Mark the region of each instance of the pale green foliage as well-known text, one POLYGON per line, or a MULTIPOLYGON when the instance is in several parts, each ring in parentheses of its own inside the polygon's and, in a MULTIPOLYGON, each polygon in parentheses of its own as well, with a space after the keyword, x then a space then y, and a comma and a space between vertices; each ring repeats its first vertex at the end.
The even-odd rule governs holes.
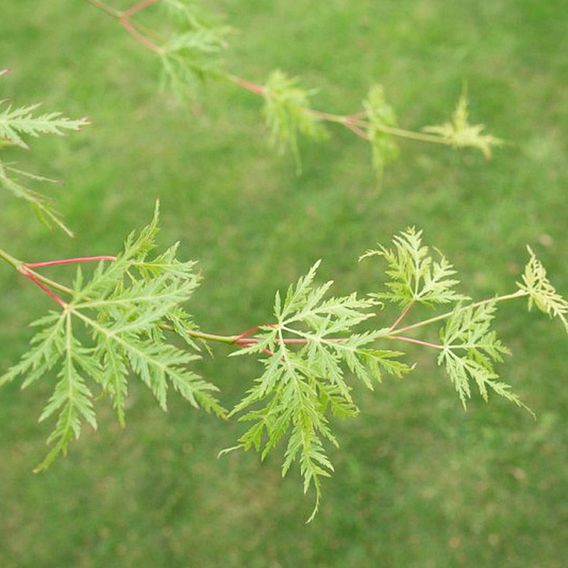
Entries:
POLYGON ((58 112, 35 115, 32 113, 41 105, 37 104, 20 107, 13 107, 4 101, 0 101, 0 137, 27 150, 28 146, 24 140, 23 136, 37 137, 43 134, 50 134, 63 135, 68 131, 76 131, 88 123, 86 119, 73 120, 64 117, 58 112))
MULTIPOLYGON (((68 131, 75 131, 89 123, 85 118, 76 120, 65 118, 59 113, 47 113, 35 116, 33 112, 39 105, 35 105, 20 107, 13 107, 4 101, 0 101, 0 149, 4 146, 13 145, 28 149, 24 136, 37 137, 43 134, 63 135, 68 131)), ((39 218, 49 226, 55 226, 65 231, 68 235, 72 236, 71 231, 65 226, 57 212, 53 207, 49 199, 29 188, 24 184, 30 181, 43 182, 53 182, 53 180, 17 169, 10 164, 0 160, 0 186, 15 196, 28 202, 33 208, 39 218)), ((0 76, 4 74, 5 70, 0 72, 0 76)))
POLYGON ((538 260, 530 247, 527 247, 530 257, 530 259, 525 268, 521 283, 518 283, 519 288, 528 294, 529 298, 529 310, 534 304, 540 310, 550 316, 559 318, 568 332, 568 301, 558 293, 547 277, 547 273, 542 263, 538 260))
POLYGON ((440 125, 428 126, 423 129, 426 132, 440 136, 446 142, 456 148, 474 147, 481 151, 485 158, 489 159, 492 154, 492 148, 503 144, 502 140, 492 135, 483 133, 486 127, 482 124, 473 125, 469 123, 469 117, 468 102, 466 94, 462 93, 455 110, 450 121, 440 125))
MULTIPOLYGON (((122 254, 112 262, 101 263, 88 280, 78 271, 73 290, 54 286, 71 297, 60 312, 51 312, 33 324, 38 329, 26 354, 0 378, 0 386, 22 376, 24 388, 51 374, 57 378, 54 390, 39 420, 57 417, 54 430, 47 441, 53 446, 39 469, 45 469, 78 437, 85 422, 96 429, 95 390, 109 398, 121 424, 125 422, 125 408, 131 378, 135 376, 148 386, 164 410, 168 388, 172 387, 193 405, 223 417, 227 414, 213 395, 217 389, 187 368, 199 355, 197 341, 213 340, 238 347, 235 356, 255 355, 264 368, 242 400, 228 413, 249 426, 233 449, 256 450, 263 460, 283 443, 283 476, 296 464, 303 479, 304 493, 313 488, 316 499, 311 521, 320 505, 323 478, 329 477, 334 469, 327 450, 339 444, 333 429, 333 418, 352 418, 360 413, 353 393, 358 384, 372 390, 386 374, 401 378, 415 367, 401 361, 402 351, 384 348, 411 342, 438 351, 438 364, 445 369, 465 408, 475 388, 486 401, 491 391, 523 408, 527 408, 499 376, 495 367, 508 352, 493 330, 497 302, 526 296, 542 310, 565 321, 568 305, 548 281, 545 270, 532 252, 518 292, 471 304, 469 299, 455 291, 455 270, 440 252, 423 244, 421 232, 411 228, 393 237, 393 247, 370 250, 361 257, 378 256, 386 260, 386 291, 360 298, 356 293, 340 297, 328 297, 332 282, 314 284, 319 262, 282 297, 276 293, 273 322, 240 335, 220 336, 199 332, 183 306, 200 282, 193 262, 177 261, 177 244, 156 256, 157 210, 153 222, 138 234, 129 235, 122 254), (453 310, 413 324, 401 324, 415 303, 432 307, 453 304, 453 310), (377 328, 370 321, 384 300, 403 310, 392 326, 377 328), (424 326, 445 320, 438 345, 405 334, 424 326), (171 342, 176 337, 187 344, 182 348, 171 342)), ((26 268, 4 253, 3 258, 25 274, 26 268)))
POLYGON ((460 282, 454 278, 456 272, 450 262, 437 250, 437 261, 432 256, 429 247, 422 244, 422 232, 411 227, 393 238, 394 248, 390 249, 382 246, 375 250, 369 250, 359 260, 376 255, 384 257, 388 266, 386 273, 391 279, 385 284, 389 291, 373 295, 378 299, 396 303, 403 307, 416 303, 428 305, 439 304, 447 304, 468 298, 456 292, 453 288, 460 282))
POLYGON ((12 167, 7 164, 0 161, 0 186, 17 197, 24 200, 31 205, 37 216, 41 220, 49 227, 58 227, 70 236, 74 236, 72 232, 65 224, 49 199, 43 195, 35 191, 30 189, 23 184, 23 180, 55 183, 55 181, 44 177, 35 175, 12 167))
POLYGON ((384 331, 354 332, 354 328, 372 316, 376 302, 370 299, 359 299, 356 294, 344 297, 324 299, 333 282, 316 287, 313 282, 319 262, 296 285, 289 288, 284 301, 277 293, 274 308, 275 324, 264 327, 259 342, 236 354, 269 352, 263 360, 264 372, 231 414, 246 411, 238 420, 253 423, 249 430, 239 439, 239 446, 245 449, 256 448, 264 459, 283 437, 288 437, 282 470, 283 476, 297 460, 304 480, 304 490, 315 487, 316 503, 311 519, 318 509, 321 491, 321 478, 329 476, 334 469, 324 447, 325 441, 337 445, 337 440, 330 427, 328 416, 354 417, 359 411, 352 397, 352 387, 344 372, 348 370, 371 390, 376 381, 381 381, 383 371, 399 377, 410 371, 410 367, 399 361, 400 352, 373 348, 371 344, 384 335, 384 331), (293 343, 294 339, 305 341, 300 346, 293 343))
POLYGON ((325 130, 311 109, 310 98, 315 94, 315 90, 306 90, 298 86, 298 78, 291 78, 281 71, 277 70, 270 75, 264 89, 264 113, 267 125, 270 130, 272 143, 282 152, 286 149, 290 150, 295 158, 298 170, 301 170, 301 163, 298 139, 299 134, 309 138, 317 140, 322 138, 325 134, 325 130))
MULTIPOLYGON (((448 319, 447 323, 440 331, 441 345, 425 344, 440 350, 437 363, 444 367, 456 389, 464 407, 471 396, 471 381, 475 382, 482 397, 487 400, 489 389, 520 406, 524 406, 508 385, 500 380, 494 366, 508 351, 498 339, 492 327, 497 302, 492 301, 475 304, 463 304, 470 299, 456 292, 454 288, 459 282, 454 277, 456 273, 452 266, 440 252, 436 251, 438 259, 434 259, 428 247, 422 244, 422 233, 411 228, 393 238, 394 249, 388 249, 382 246, 378 249, 369 251, 360 258, 379 255, 384 258, 388 266, 386 273, 390 279, 386 284, 387 291, 371 295, 377 299, 394 303, 408 311, 415 303, 433 306, 444 304, 455 304, 453 311, 431 320, 448 319)), ((398 329, 390 329, 396 338, 398 329)))
POLYGON ((196 353, 179 348, 170 341, 171 330, 179 326, 194 327, 182 306, 190 297, 198 284, 193 262, 181 262, 176 259, 177 244, 160 255, 150 256, 156 247, 157 211, 153 222, 138 234, 132 233, 126 241, 122 254, 113 262, 100 264, 90 279, 85 281, 79 270, 76 278, 72 298, 60 313, 54 312, 32 324, 40 329, 31 342, 30 351, 0 379, 1 385, 22 376, 24 387, 36 382, 54 369, 58 369, 56 387, 39 420, 58 415, 56 426, 48 441, 53 447, 39 469, 47 468, 60 453, 65 454, 70 441, 78 437, 84 421, 96 428, 93 387, 110 398, 120 423, 124 424, 125 404, 130 376, 135 375, 149 388, 165 411, 168 387, 172 387, 193 405, 223 417, 225 412, 212 394, 217 388, 187 369, 187 365, 199 357, 196 353))
POLYGON ((478 306, 458 306, 449 318, 446 324, 441 330, 440 335, 443 348, 438 358, 438 364, 444 366, 465 408, 467 401, 471 396, 471 389, 470 382, 474 381, 483 399, 487 401, 489 389, 520 406, 525 407, 517 396, 511 392, 511 386, 501 381, 494 367, 494 362, 502 362, 502 356, 510 353, 497 337, 496 333, 492 328, 496 307, 495 302, 487 302, 478 306))
POLYGON ((397 126, 397 118, 393 109, 387 102, 385 96, 383 87, 380 85, 376 85, 371 88, 363 105, 366 112, 366 116, 370 124, 368 130, 368 134, 372 149, 373 164, 378 176, 382 176, 385 166, 397 158, 399 153, 398 146, 394 140, 392 135, 388 132, 389 129, 397 126))
POLYGON ((177 0, 165 0, 164 6, 177 24, 176 29, 168 40, 160 47, 160 55, 162 62, 162 81, 164 86, 171 89, 176 95, 181 100, 194 96, 197 89, 207 78, 217 78, 222 75, 220 55, 227 47, 226 39, 231 30, 225 26, 218 25, 208 20, 193 2, 177 0))
MULTIPOLYGON (((133 25, 128 18, 125 22, 131 34, 146 48, 157 54, 162 62, 162 84, 169 87, 181 99, 194 96, 197 88, 207 78, 226 79, 239 86, 264 97, 264 115, 271 133, 272 143, 281 151, 289 149, 294 156, 298 173, 302 172, 298 137, 302 135, 314 139, 320 139, 328 133, 323 126, 324 121, 339 124, 371 143, 373 164, 379 179, 388 164, 397 158, 399 151, 396 138, 404 138, 429 143, 449 145, 457 148, 472 147, 480 149, 486 157, 490 156, 491 148, 502 143, 498 138, 483 133, 484 125, 469 125, 466 95, 461 97, 450 121, 445 124, 427 127, 421 132, 400 128, 393 107, 386 101, 383 86, 373 85, 363 103, 363 111, 345 115, 335 114, 312 109, 310 100, 315 91, 301 88, 297 79, 277 70, 270 75, 266 85, 262 86, 224 71, 220 55, 227 47, 226 38, 232 29, 217 24, 202 12, 195 0, 163 0, 159 3, 166 11, 168 23, 166 35, 146 27, 133 25)), ((148 7, 137 5, 136 14, 148 7)))

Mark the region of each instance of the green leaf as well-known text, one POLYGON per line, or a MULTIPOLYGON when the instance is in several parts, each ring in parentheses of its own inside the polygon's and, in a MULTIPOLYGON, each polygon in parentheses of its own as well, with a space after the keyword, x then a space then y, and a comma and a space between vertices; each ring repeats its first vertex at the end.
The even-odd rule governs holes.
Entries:
POLYGON ((16 169, 0 162, 0 186, 16 197, 25 201, 30 204, 39 219, 49 227, 56 227, 62 230, 69 236, 73 236, 72 232, 63 221, 50 200, 41 194, 26 187, 20 179, 25 178, 37 181, 55 183, 53 180, 16 169))
POLYGON ((241 352, 258 354, 269 353, 261 359, 265 370, 230 414, 243 413, 238 420, 253 424, 239 439, 240 446, 246 450, 253 448, 265 458, 284 437, 288 440, 282 470, 284 476, 294 463, 298 463, 303 478, 305 492, 312 486, 316 494, 315 515, 321 498, 321 478, 330 476, 333 468, 325 450, 325 442, 338 445, 329 423, 329 415, 351 417, 358 415, 358 409, 352 398, 352 387, 345 371, 350 372, 369 388, 373 389, 373 383, 381 380, 383 371, 400 377, 410 371, 410 367, 397 360, 403 353, 393 351, 372 349, 371 344, 384 335, 385 331, 373 331, 354 333, 354 329, 374 315, 371 310, 378 304, 373 299, 359 299, 356 294, 343 297, 327 297, 331 281, 319 286, 314 284, 319 261, 294 285, 289 288, 283 301, 277 293, 274 308, 276 323, 270 326, 264 326, 256 342, 241 352))
POLYGON ((368 130, 368 134, 372 149, 373 165, 378 177, 382 177, 385 166, 396 159, 399 154, 398 146, 394 140, 393 136, 389 133, 389 129, 396 127, 398 123, 396 115, 393 109, 387 102, 385 96, 383 87, 380 85, 374 85, 370 90, 363 104, 369 124, 368 130))
POLYGON ((486 127, 482 124, 473 125, 469 123, 469 116, 467 94, 463 92, 458 102, 450 121, 440 125, 428 126, 423 129, 426 132, 440 136, 445 142, 454 147, 459 149, 469 147, 479 149, 486 159, 491 158, 493 148, 502 145, 503 141, 492 135, 483 133, 486 127))
POLYGON ((495 363, 502 362, 504 354, 511 354, 498 338, 492 327, 496 309, 495 302, 487 302, 477 306, 458 306, 454 311, 441 331, 440 336, 443 347, 438 358, 438 364, 444 366, 457 391, 463 406, 467 408, 467 401, 471 396, 471 381, 476 385, 483 399, 487 402, 489 389, 501 396, 530 411, 511 390, 511 386, 499 380, 499 376, 495 369, 495 363))
POLYGON ((97 426, 92 398, 92 394, 79 370, 81 368, 98 377, 101 370, 91 361, 92 351, 83 347, 73 334, 71 312, 66 312, 63 317, 65 321, 65 335, 61 354, 63 362, 58 376, 59 380, 52 395, 42 413, 40 417, 40 422, 55 414, 59 415, 56 424, 55 429, 48 438, 48 444, 54 445, 42 463, 37 467, 36 471, 46 470, 60 454, 65 455, 71 439, 79 437, 83 421, 88 422, 95 430, 97 426))
MULTIPOLYGON (((37 137, 44 134, 64 135, 69 131, 76 131, 89 123, 85 117, 77 120, 67 118, 56 112, 37 115, 33 113, 39 106, 38 104, 19 107, 14 107, 6 101, 0 101, 0 147, 10 145, 28 148, 25 137, 37 137)), ((39 218, 49 227, 57 227, 73 237, 72 233, 66 226, 50 201, 46 197, 27 187, 24 180, 40 182, 53 182, 53 180, 16 169, 12 165, 0 162, 0 186, 16 197, 22 199, 30 204, 39 218)), ((0 76, 4 75, 8 70, 0 70, 0 76)))
POLYGON ((37 137, 42 134, 48 134, 63 135, 68 131, 76 131, 89 123, 85 117, 77 120, 67 118, 56 112, 43 114, 34 116, 33 112, 41 105, 37 104, 20 107, 14 107, 4 101, 0 101, 0 138, 4 138, 10 142, 23 148, 29 148, 22 136, 37 137))
POLYGON ((220 56, 227 47, 227 36, 232 32, 229 27, 216 24, 203 15, 194 2, 187 2, 179 0, 165 0, 162 4, 177 25, 171 37, 160 47, 159 52, 162 64, 162 86, 171 90, 182 101, 195 96, 198 89, 208 78, 220 78, 225 74, 221 71, 222 61, 220 56))
POLYGON ((264 102, 264 115, 271 134, 271 142, 281 153, 289 148, 295 159, 298 172, 301 172, 301 161, 298 138, 302 135, 315 140, 320 140, 326 135, 326 131, 312 110, 310 100, 317 91, 301 89, 297 78, 291 78, 281 71, 276 69, 269 77, 263 90, 264 102))
POLYGON ((25 353, 19 363, 11 367, 0 379, 0 387, 11 382, 20 376, 27 377, 22 386, 24 388, 32 384, 53 368, 60 358, 63 351, 65 326, 64 314, 52 312, 47 316, 42 318, 31 325, 44 328, 31 339, 32 349, 25 353))
POLYGON ((568 301, 559 294, 548 278, 546 270, 540 261, 535 255, 530 247, 527 247, 530 257, 529 261, 526 266, 522 278, 522 282, 518 283, 518 287, 529 295, 529 310, 534 305, 541 311, 552 317, 559 318, 568 333, 568 301))
POLYGON ((441 253, 437 250, 437 260, 433 257, 428 246, 422 245, 422 232, 411 227, 393 238, 394 248, 390 249, 380 245, 378 249, 367 251, 360 259, 375 256, 383 257, 386 261, 388 266, 386 273, 390 279, 386 284, 388 291, 374 295, 377 299, 384 300, 398 304, 403 307, 416 303, 431 306, 437 304, 445 304, 468 299, 454 290, 459 281, 453 277, 457 274, 452 265, 441 253))
POLYGON ((167 14, 175 18, 182 24, 188 25, 192 28, 200 28, 204 23, 204 17, 196 2, 191 0, 163 0, 159 3, 165 10, 167 14))
POLYGON ((96 427, 95 411, 93 406, 92 387, 100 388, 103 395, 109 396, 120 423, 124 425, 126 400, 132 375, 138 377, 152 392, 162 408, 166 409, 167 393, 170 386, 193 405, 224 418, 225 412, 215 397, 216 387, 187 368, 200 356, 192 350, 183 349, 172 343, 170 337, 183 322, 190 319, 183 307, 198 286, 199 278, 194 271, 195 263, 178 261, 176 245, 159 254, 155 254, 158 217, 157 207, 153 221, 139 233, 133 233, 127 238, 123 252, 112 262, 100 263, 89 280, 78 271, 73 293, 62 313, 52 313, 34 324, 39 330, 31 342, 30 349, 0 380, 0 385, 9 382, 20 376, 24 377, 24 387, 57 370, 58 383, 40 418, 44 420, 58 415, 54 430, 48 441, 53 447, 38 469, 45 469, 61 454, 65 454, 71 440, 78 437, 84 421, 96 427))

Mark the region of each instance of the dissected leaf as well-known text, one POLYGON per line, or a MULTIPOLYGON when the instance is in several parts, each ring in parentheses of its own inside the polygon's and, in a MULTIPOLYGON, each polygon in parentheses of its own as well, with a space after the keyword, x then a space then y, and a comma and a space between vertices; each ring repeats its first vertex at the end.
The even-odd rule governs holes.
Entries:
POLYGON ((378 249, 367 251, 360 259, 375 256, 382 256, 386 261, 388 266, 386 273, 391 279, 385 284, 389 291, 373 295, 378 299, 396 303, 403 307, 413 303, 429 305, 450 303, 467 299, 466 297, 458 293, 454 289, 459 282, 455 277, 456 272, 444 255, 437 251, 438 260, 432 256, 429 247, 422 244, 422 232, 411 227, 393 238, 394 249, 389 249, 381 245, 378 249))
POLYGON ((208 78, 218 78, 222 76, 220 55, 227 48, 227 37, 231 31, 229 27, 217 24, 206 17, 195 3, 182 0, 165 0, 162 4, 168 13, 178 25, 170 33, 170 37, 159 48, 162 65, 162 85, 172 91, 181 101, 194 97, 199 86, 208 78))
POLYGON ((428 126, 423 129, 426 132, 440 136, 443 139, 449 144, 456 148, 474 147, 481 151, 485 158, 491 158, 493 147, 502 145, 503 141, 492 135, 483 133, 486 127, 482 124, 473 125, 469 123, 468 99, 464 91, 460 98, 450 121, 440 125, 428 126))
POLYGON ((112 262, 100 263, 89 280, 78 272, 72 297, 61 314, 52 314, 33 324, 40 329, 31 341, 30 350, 0 380, 0 385, 22 376, 26 387, 58 369, 55 389, 40 419, 58 416, 55 429, 49 439, 52 448, 39 470, 48 467, 59 454, 65 454, 71 440, 79 436, 83 422, 96 426, 92 389, 97 388, 111 399, 120 423, 124 424, 126 399, 131 376, 135 375, 150 389, 165 411, 168 387, 172 387, 195 407, 224 417, 225 413, 213 394, 218 389, 188 369, 188 365, 200 357, 196 352, 177 347, 168 337, 173 323, 189 319, 182 307, 198 285, 199 279, 194 271, 195 263, 176 260, 177 245, 163 253, 154 256, 157 219, 157 211, 153 222, 143 230, 128 237, 123 252, 112 262))
POLYGON ((86 118, 75 120, 64 117, 61 113, 56 112, 52 113, 46 113, 39 115, 34 115, 34 111, 41 105, 37 104, 20 107, 14 107, 8 104, 4 101, 0 101, 0 138, 3 138, 14 144, 24 148, 29 148, 24 139, 24 135, 33 137, 37 137, 42 134, 51 134, 62 135, 69 131, 76 131, 89 122, 86 118))
POLYGON ((399 153, 398 146, 389 130, 393 127, 397 127, 397 118, 393 109, 387 102, 385 96, 383 87, 380 85, 376 85, 371 88, 363 105, 366 112, 366 117, 370 124, 368 130, 368 134, 372 149, 373 165, 378 176, 381 177, 384 171, 385 166, 397 158, 399 153))
POLYGON ((372 389, 374 382, 381 380, 383 371, 399 377, 411 371, 411 367, 397 360, 403 354, 395 351, 372 349, 372 344, 383 335, 383 331, 353 333, 354 328, 372 316, 371 309, 377 304, 372 299, 359 299, 356 294, 334 298, 326 298, 332 282, 316 287, 314 280, 319 262, 289 290, 283 300, 277 293, 274 309, 276 324, 264 328, 257 342, 244 351, 251 353, 270 353, 263 359, 264 371, 231 414, 244 412, 238 420, 253 423, 239 440, 240 446, 246 450, 253 448, 264 458, 282 438, 288 438, 282 472, 286 474, 294 462, 298 462, 304 481, 304 489, 314 488, 316 495, 314 514, 318 507, 321 493, 321 478, 329 476, 333 470, 324 446, 325 441, 337 446, 337 441, 330 427, 328 414, 346 417, 357 416, 358 409, 351 395, 352 387, 345 375, 345 370, 351 371, 363 384, 372 389))
MULTIPOLYGON (((84 118, 76 120, 67 118, 57 112, 53 113, 35 114, 38 104, 19 107, 15 107, 4 101, 0 101, 0 149, 4 146, 10 145, 28 148, 25 137, 37 137, 44 134, 64 135, 69 131, 76 131, 89 122, 84 118)), ((17 169, 10 164, 0 161, 0 186, 15 196, 29 203, 39 218, 50 227, 58 227, 69 235, 73 236, 71 231, 65 224, 49 199, 26 186, 24 180, 40 182, 53 182, 53 180, 17 169)), ((0 76, 6 73, 5 69, 0 71, 0 76)))
POLYGON ((519 288, 528 294, 529 298, 529 310, 534 305, 540 310, 551 317, 555 317, 561 320, 568 333, 568 301, 559 294, 548 278, 546 270, 540 261, 535 255, 531 248, 527 247, 530 257, 530 259, 525 268, 521 283, 518 283, 519 288))
POLYGON ((277 70, 271 74, 263 90, 264 98, 264 113, 267 125, 271 133, 271 141, 281 152, 288 148, 292 153, 296 161, 298 171, 301 171, 301 161, 299 147, 298 136, 302 135, 317 140, 325 136, 325 131, 320 121, 311 110, 310 99, 316 92, 303 89, 299 86, 297 78, 291 78, 281 71, 277 70))
POLYGON ((50 200, 42 194, 30 189, 23 183, 22 178, 29 180, 41 182, 55 183, 53 180, 16 169, 0 162, 0 186, 16 197, 21 199, 29 203, 39 219, 49 227, 56 227, 64 231, 67 235, 72 237, 73 233, 64 222, 50 200))
POLYGON ((465 408, 471 395, 471 381, 475 383, 482 397, 487 401, 489 389, 520 406, 526 408, 517 395, 511 392, 511 386, 499 380, 499 376, 494 367, 495 363, 502 362, 503 355, 511 353, 498 338, 492 326, 497 304, 493 302, 488 302, 475 306, 466 306, 458 305, 440 332, 440 336, 443 347, 438 358, 438 364, 444 366, 465 408))

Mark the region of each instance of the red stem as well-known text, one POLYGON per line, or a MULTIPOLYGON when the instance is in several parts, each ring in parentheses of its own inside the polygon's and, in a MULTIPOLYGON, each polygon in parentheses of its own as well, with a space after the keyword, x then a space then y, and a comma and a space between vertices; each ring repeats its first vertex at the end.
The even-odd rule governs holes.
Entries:
MULTIPOLYGON (((235 339, 234 344, 240 347, 245 348, 249 347, 260 340, 256 338, 250 338, 249 336, 253 333, 259 330, 262 327, 273 326, 276 324, 265 324, 255 326, 244 332, 235 339)), ((273 355, 274 353, 267 349, 262 349, 263 352, 268 355, 273 355)))
MULTIPOLYGON (((240 342, 244 339, 249 337, 249 336, 257 331, 263 327, 273 327, 276 325, 274 324, 261 324, 253 327, 246 331, 241 334, 236 338, 235 343, 239 343, 240 342)), ((251 341, 258 341, 258 339, 254 339, 252 338, 248 340, 251 341)))
POLYGON ((130 18, 137 13, 159 2, 161 0, 143 0, 130 7, 130 8, 123 12, 122 17, 126 19, 130 18))
POLYGON ((354 125, 350 122, 346 122, 345 127, 350 130, 354 133, 359 137, 367 141, 369 140, 369 137, 365 131, 364 131, 360 128, 354 125))
MULTIPOLYGON (((234 344, 243 349, 250 347, 255 343, 256 343, 260 340, 256 338, 245 338, 239 339, 239 338, 234 341, 234 344)), ((271 351, 267 349, 262 349, 263 352, 268 355, 272 355, 275 354, 271 351)))
POLYGON ((395 322, 391 325, 390 330, 395 330, 396 328, 403 320, 413 306, 414 305, 414 301, 413 301, 407 305, 403 310, 400 315, 395 322))
POLYGON ((132 37, 133 37, 146 48, 156 53, 161 54, 163 50, 157 45, 151 41, 138 30, 132 23, 128 18, 120 18, 119 20, 121 24, 132 37))
POLYGON ((238 85, 249 91, 258 95, 264 95, 266 90, 264 86, 258 84, 237 76, 231 75, 230 77, 233 82, 238 85))
POLYGON ((29 268, 37 268, 68 264, 88 262, 109 261, 113 261, 117 258, 113 256, 94 256, 92 257, 80 257, 74 258, 33 263, 25 263, 25 266, 29 268))
MULTIPOLYGON (((249 346, 260 341, 260 338, 242 338, 238 337, 233 343, 240 346, 249 346)), ((308 339, 302 338, 284 338, 281 343, 288 344, 304 344, 308 343, 308 339)), ((338 338, 332 341, 340 342, 345 340, 342 338, 338 338)))
POLYGON ((361 111, 356 113, 355 113, 348 116, 348 119, 351 121, 358 120, 366 116, 367 115, 367 111, 361 111))
POLYGON ((20 273, 25 277, 31 281, 37 286, 45 293, 62 307, 65 308, 67 307, 67 303, 60 297, 46 286, 30 271, 24 267, 20 269, 20 273))

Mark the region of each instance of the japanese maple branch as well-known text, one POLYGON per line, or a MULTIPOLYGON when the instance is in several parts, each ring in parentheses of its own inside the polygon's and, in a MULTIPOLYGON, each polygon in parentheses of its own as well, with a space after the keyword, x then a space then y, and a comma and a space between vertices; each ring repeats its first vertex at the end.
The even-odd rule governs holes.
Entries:
MULTIPOLYGON (((29 263, 22 262, 0 248, 0 259, 8 264, 33 283, 63 308, 68 305, 56 292, 72 296, 73 290, 35 271, 34 269, 69 264, 106 261, 113 261, 117 257, 104 255, 29 263)), ((273 327, 279 329, 279 341, 285 344, 296 345, 304 345, 314 340, 303 333, 291 330, 301 337, 285 338, 281 332, 285 327, 278 324, 262 324, 253 327, 240 334, 228 335, 214 334, 190 329, 186 330, 187 334, 196 339, 209 342, 215 342, 233 345, 243 348, 251 347, 263 339, 252 335, 264 328, 273 327)), ((414 303, 410 303, 405 308, 386 334, 381 338, 413 344, 435 349, 443 349, 441 345, 403 335, 407 332, 444 320, 455 314, 456 310, 451 311, 402 327, 398 327, 410 310, 414 303)), ((528 293, 522 289, 516 292, 481 301, 458 308, 457 311, 474 308, 489 304, 525 297, 528 293)), ((334 343, 346 342, 349 338, 327 338, 325 342, 334 343)), ((267 348, 264 353, 273 354, 267 348)))
MULTIPOLYGON (((422 142, 446 145, 452 145, 451 141, 443 137, 379 124, 372 124, 364 119, 367 115, 366 111, 359 112, 348 115, 341 115, 310 109, 305 109, 311 116, 323 121, 339 124, 348 129, 362 139, 369 140, 369 136, 366 131, 370 129, 394 136, 422 142)), ((163 48, 148 37, 151 34, 156 41, 164 42, 155 31, 147 29, 133 20, 133 16, 156 4, 162 0, 144 0, 135 4, 126 10, 122 11, 117 10, 99 0, 86 0, 92 5, 118 21, 132 37, 147 49, 159 54, 163 54, 163 48)), ((225 77, 234 84, 256 95, 265 97, 270 96, 270 92, 263 86, 235 75, 229 74, 225 77)))

